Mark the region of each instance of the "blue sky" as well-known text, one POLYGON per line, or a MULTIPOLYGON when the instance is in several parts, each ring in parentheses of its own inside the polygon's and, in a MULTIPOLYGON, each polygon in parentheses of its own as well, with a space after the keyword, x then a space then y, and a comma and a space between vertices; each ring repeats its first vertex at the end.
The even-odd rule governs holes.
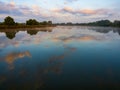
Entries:
POLYGON ((3 21, 6 16, 12 16, 18 22, 25 22, 26 20, 30 18, 37 19, 38 21, 51 20, 56 23, 57 22, 72 22, 77 23, 90 22, 99 20, 104 19, 108 19, 112 21, 115 20, 120 20, 120 9, 119 4, 120 6, 120 0, 0 0, 0 21, 3 21))

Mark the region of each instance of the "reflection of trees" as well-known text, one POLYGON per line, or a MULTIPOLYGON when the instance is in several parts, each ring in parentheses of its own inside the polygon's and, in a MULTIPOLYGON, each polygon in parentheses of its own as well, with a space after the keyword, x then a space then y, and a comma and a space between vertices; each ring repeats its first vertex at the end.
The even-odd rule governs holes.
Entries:
POLYGON ((27 33, 31 35, 35 35, 39 32, 52 32, 52 29, 37 29, 39 30, 35 29, 33 30, 27 30, 27 33))
POLYGON ((42 29, 40 30, 27 30, 27 33, 31 35, 35 35, 39 32, 41 31, 42 32, 52 32, 52 30, 48 29, 42 29))
POLYGON ((15 31, 11 31, 9 32, 5 32, 7 38, 12 39, 14 38, 17 32, 15 31))
POLYGON ((93 30, 97 32, 103 33, 107 33, 111 31, 113 29, 106 27, 90 27, 89 30, 93 30))
POLYGON ((113 31, 115 34, 117 32, 120 36, 120 28, 107 27, 88 27, 89 30, 93 30, 97 32, 104 33, 110 33, 108 32, 113 31))
POLYGON ((120 36, 120 30, 118 28, 117 30, 113 30, 114 34, 115 33, 117 32, 120 36))
POLYGON ((52 32, 52 29, 42 29, 39 31, 46 32, 52 32))
MULTIPOLYGON (((50 28, 40 28, 36 29, 37 28, 33 29, 28 29, 27 32, 27 34, 34 35, 35 35, 39 32, 52 32, 52 29, 50 28)), ((0 30, 0 32, 4 32, 5 33, 7 38, 11 39, 15 38, 16 34, 20 31, 25 31, 27 30, 22 29, 24 30, 0 30)))
POLYGON ((118 30, 118 34, 120 35, 120 30, 118 30))
POLYGON ((35 35, 40 31, 36 30, 27 30, 27 33, 31 35, 35 35))

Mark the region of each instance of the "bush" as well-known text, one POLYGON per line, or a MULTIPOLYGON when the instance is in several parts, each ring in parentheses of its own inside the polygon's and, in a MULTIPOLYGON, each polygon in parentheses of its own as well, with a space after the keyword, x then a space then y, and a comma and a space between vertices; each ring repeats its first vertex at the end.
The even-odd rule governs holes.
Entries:
POLYGON ((28 19, 30 20, 26 21, 26 25, 39 25, 39 22, 34 19, 28 19))
POLYGON ((9 16, 4 19, 4 24, 7 25, 15 25, 15 22, 13 18, 9 16))

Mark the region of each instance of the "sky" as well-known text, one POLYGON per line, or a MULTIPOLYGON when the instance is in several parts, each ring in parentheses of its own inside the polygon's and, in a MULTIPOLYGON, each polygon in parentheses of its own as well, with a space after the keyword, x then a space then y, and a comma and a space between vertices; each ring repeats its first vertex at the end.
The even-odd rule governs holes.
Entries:
POLYGON ((61 23, 65 22, 82 23, 91 22, 100 20, 104 20, 107 19, 112 21, 116 20, 120 20, 120 0, 0 0, 0 22, 4 21, 4 19, 6 16, 10 16, 14 18, 16 22, 24 22, 29 19, 35 19, 41 22, 46 20, 46 21, 50 20, 54 22, 52 23, 61 23))

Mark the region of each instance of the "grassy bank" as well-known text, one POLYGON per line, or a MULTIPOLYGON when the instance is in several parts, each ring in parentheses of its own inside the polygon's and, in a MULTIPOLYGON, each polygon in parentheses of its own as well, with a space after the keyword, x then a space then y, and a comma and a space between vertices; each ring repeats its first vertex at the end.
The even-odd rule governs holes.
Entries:
POLYGON ((37 28, 50 27, 55 27, 57 25, 16 25, 12 26, 4 25, 0 25, 0 29, 12 29, 25 28, 37 28))

